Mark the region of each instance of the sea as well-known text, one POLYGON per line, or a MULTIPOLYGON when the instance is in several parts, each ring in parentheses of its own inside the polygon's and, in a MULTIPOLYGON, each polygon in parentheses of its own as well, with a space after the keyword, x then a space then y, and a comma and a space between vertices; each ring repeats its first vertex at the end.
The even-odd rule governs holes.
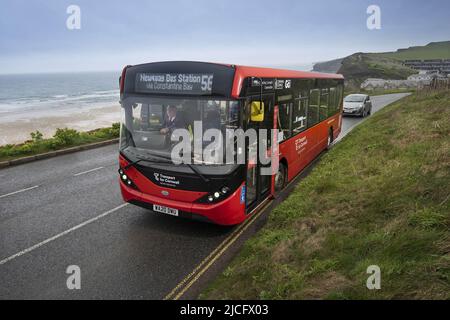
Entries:
POLYGON ((120 72, 82 72, 80 73, 27 74, 7 75, 0 75, 0 118, 4 118, 17 113, 36 113, 41 114, 57 112, 61 112, 71 109, 87 109, 118 104, 119 98, 119 80, 120 72))

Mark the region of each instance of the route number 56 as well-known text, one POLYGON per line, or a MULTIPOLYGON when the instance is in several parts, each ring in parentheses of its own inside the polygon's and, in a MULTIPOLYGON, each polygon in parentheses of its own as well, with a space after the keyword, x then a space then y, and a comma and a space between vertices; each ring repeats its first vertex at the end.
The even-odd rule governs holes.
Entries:
POLYGON ((212 89, 212 87, 213 75, 203 75, 201 81, 202 79, 201 86, 201 90, 204 91, 210 92, 212 89))

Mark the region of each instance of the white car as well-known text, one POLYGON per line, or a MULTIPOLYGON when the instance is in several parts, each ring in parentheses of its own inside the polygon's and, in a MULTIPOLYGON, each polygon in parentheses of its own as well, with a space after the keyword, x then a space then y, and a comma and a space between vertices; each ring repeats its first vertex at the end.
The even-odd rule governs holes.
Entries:
POLYGON ((363 94, 352 94, 345 97, 344 101, 343 114, 346 115, 353 115, 358 116, 365 117, 371 114, 372 110, 372 103, 369 95, 363 94))

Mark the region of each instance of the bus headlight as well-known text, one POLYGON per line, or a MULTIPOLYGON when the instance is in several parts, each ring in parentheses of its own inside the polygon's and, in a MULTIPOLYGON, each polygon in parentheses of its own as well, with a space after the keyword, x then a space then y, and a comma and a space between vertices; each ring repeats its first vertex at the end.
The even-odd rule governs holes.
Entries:
POLYGON ((226 194, 231 190, 227 187, 223 187, 221 190, 221 192, 224 194, 226 194))
POLYGON ((218 202, 223 200, 227 197, 230 192, 231 189, 228 187, 224 186, 217 191, 210 193, 203 197, 198 200, 197 201, 197 202, 204 203, 213 203, 218 202))
POLYGON ((122 182, 129 187, 133 188, 134 189, 139 190, 132 180, 125 174, 123 169, 119 169, 119 171, 118 171, 122 182))

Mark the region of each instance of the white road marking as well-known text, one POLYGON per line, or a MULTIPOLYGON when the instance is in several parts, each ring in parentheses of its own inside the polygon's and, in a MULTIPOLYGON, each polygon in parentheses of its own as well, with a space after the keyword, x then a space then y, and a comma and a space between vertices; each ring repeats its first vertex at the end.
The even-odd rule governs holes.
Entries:
POLYGON ((75 174, 73 175, 75 176, 79 176, 84 174, 91 173, 91 172, 99 170, 105 168, 103 167, 99 167, 97 168, 96 168, 86 171, 75 174))
POLYGON ((128 205, 128 203, 125 203, 115 208, 103 213, 100 215, 90 219, 80 224, 58 234, 39 243, 17 253, 11 256, 0 261, 0 266, 14 259, 32 251, 53 241, 68 234, 81 228, 102 218, 128 205))
POLYGON ((13 192, 6 194, 0 196, 0 198, 2 198, 16 194, 31 190, 39 187, 39 185, 37 185, 35 186, 23 189, 13 192))

